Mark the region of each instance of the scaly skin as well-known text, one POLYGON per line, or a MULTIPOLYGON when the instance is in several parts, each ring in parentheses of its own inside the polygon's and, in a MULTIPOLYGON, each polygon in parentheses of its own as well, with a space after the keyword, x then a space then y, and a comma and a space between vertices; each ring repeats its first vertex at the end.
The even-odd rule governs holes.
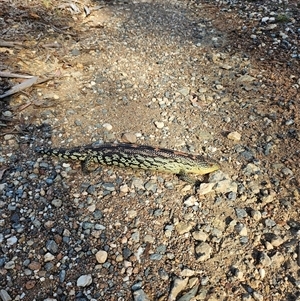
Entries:
POLYGON ((96 147, 90 146, 77 147, 70 149, 48 149, 50 150, 39 149, 35 150, 41 154, 56 156, 65 159, 81 160, 86 168, 92 162, 104 165, 109 165, 121 167, 128 167, 132 168, 171 173, 183 176, 189 173, 193 174, 202 175, 207 174, 219 169, 219 166, 216 161, 199 155, 195 155, 177 151, 161 148, 156 148, 148 146, 132 144, 104 144, 96 147))

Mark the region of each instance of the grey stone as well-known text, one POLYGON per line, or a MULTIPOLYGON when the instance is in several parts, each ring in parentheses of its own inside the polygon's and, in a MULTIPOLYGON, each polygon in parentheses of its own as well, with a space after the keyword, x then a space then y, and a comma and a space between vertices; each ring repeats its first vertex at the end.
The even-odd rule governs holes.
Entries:
POLYGON ((133 292, 134 291, 141 289, 142 285, 142 281, 137 281, 139 282, 134 283, 131 288, 133 292))
POLYGON ((161 279, 167 281, 169 279, 169 275, 168 274, 164 268, 160 268, 158 272, 159 275, 161 279))
POLYGON ((63 270, 60 271, 59 275, 59 279, 60 283, 63 283, 65 280, 66 272, 67 271, 63 269, 63 270))
POLYGON ((265 267, 267 267, 271 265, 272 261, 270 257, 264 252, 262 252, 259 257, 259 262, 265 267))
POLYGON ((176 278, 173 284, 171 291, 169 295, 168 300, 176 300, 176 298, 179 294, 181 292, 185 289, 188 283, 189 278, 187 277, 184 279, 176 278))
POLYGON ((115 185, 112 183, 105 183, 101 186, 106 190, 111 192, 115 191, 115 185))
POLYGON ((3 301, 11 301, 12 299, 6 290, 2 289, 0 291, 0 296, 2 300, 3 301))
POLYGON ((236 208, 235 210, 237 218, 240 219, 242 219, 248 216, 248 215, 245 209, 240 208, 236 208))
POLYGON ((58 246, 54 240, 48 240, 46 243, 46 249, 50 252, 54 254, 56 254, 58 251, 58 246))
POLYGON ((77 286, 80 287, 84 287, 89 286, 92 282, 92 275, 90 274, 86 274, 88 275, 83 275, 78 278, 77 281, 77 286))
POLYGON ((180 301, 189 301, 196 295, 199 288, 199 284, 196 285, 181 297, 177 300, 180 301))
POLYGON ((150 299, 145 293, 142 289, 140 289, 133 292, 134 301, 150 301, 150 299))
POLYGON ((269 218, 268 217, 265 221, 266 228, 267 227, 271 228, 275 226, 276 226, 276 222, 273 220, 269 218))
POLYGON ((197 256, 197 261, 204 261, 210 258, 210 256, 212 252, 212 248, 208 243, 204 242, 202 242, 195 248, 196 258, 197 256))
POLYGON ((150 260, 153 260, 158 261, 162 259, 162 255, 160 254, 155 253, 150 255, 150 260))
POLYGON ((154 194, 157 190, 157 183, 156 183, 151 180, 149 181, 145 184, 145 187, 147 191, 152 191, 154 194))
POLYGON ((62 200, 58 199, 55 199, 50 203, 57 208, 61 207, 62 205, 62 200))

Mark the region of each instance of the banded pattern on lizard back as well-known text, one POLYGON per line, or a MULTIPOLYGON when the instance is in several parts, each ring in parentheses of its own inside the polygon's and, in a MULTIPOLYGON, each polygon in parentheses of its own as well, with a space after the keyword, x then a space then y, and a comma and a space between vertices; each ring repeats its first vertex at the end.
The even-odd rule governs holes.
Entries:
POLYGON ((96 147, 90 146, 77 147, 70 149, 51 149, 47 150, 41 149, 37 149, 37 152, 47 155, 53 155, 61 158, 68 159, 79 160, 83 162, 86 169, 90 164, 92 162, 107 165, 122 167, 128 167, 136 169, 140 169, 178 174, 180 175, 190 173, 202 175, 212 172, 220 168, 216 161, 199 155, 195 155, 183 152, 176 151, 163 148, 155 148, 150 146, 131 144, 104 144, 96 147))

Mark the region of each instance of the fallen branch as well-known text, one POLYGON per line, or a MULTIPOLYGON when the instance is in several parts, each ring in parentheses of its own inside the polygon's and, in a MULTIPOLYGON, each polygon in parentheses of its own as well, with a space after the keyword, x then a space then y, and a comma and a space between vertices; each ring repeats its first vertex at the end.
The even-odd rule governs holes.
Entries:
POLYGON ((23 75, 14 73, 6 72, 1 72, 0 70, 0 77, 4 77, 17 78, 33 78, 33 76, 27 75, 23 75))
POLYGON ((35 77, 29 78, 31 79, 26 80, 20 84, 18 84, 16 85, 6 92, 4 94, 0 95, 0 99, 4 98, 10 95, 14 94, 23 90, 29 87, 30 87, 38 82, 39 77, 33 76, 35 77))

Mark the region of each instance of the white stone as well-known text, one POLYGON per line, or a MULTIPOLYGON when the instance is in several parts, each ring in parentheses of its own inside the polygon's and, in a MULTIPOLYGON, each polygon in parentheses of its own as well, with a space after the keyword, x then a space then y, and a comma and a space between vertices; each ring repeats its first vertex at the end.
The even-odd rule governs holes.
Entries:
POLYGON ((48 262, 54 260, 55 256, 49 252, 47 252, 44 256, 44 262, 48 262))
POLYGON ((154 122, 155 126, 159 129, 162 129, 164 126, 164 122, 156 121, 154 122))
POLYGON ((84 275, 80 276, 77 280, 77 286, 80 287, 85 287, 91 284, 92 282, 92 278, 91 274, 87 274, 89 275, 84 275))
POLYGON ((181 277, 190 277, 195 275, 195 271, 194 271, 190 269, 185 269, 181 271, 180 274, 181 277))
POLYGON ((188 197, 184 202, 185 205, 189 207, 194 206, 197 201, 196 197, 192 195, 193 196, 188 197))
POLYGON ((214 188, 215 183, 201 183, 199 189, 199 195, 204 195, 212 191, 213 186, 214 188))
POLYGON ((7 245, 10 246, 15 244, 18 240, 16 236, 11 236, 13 237, 9 237, 7 240, 7 245))
POLYGON ((112 125, 108 123, 104 123, 103 126, 107 131, 111 131, 112 129, 112 125))

